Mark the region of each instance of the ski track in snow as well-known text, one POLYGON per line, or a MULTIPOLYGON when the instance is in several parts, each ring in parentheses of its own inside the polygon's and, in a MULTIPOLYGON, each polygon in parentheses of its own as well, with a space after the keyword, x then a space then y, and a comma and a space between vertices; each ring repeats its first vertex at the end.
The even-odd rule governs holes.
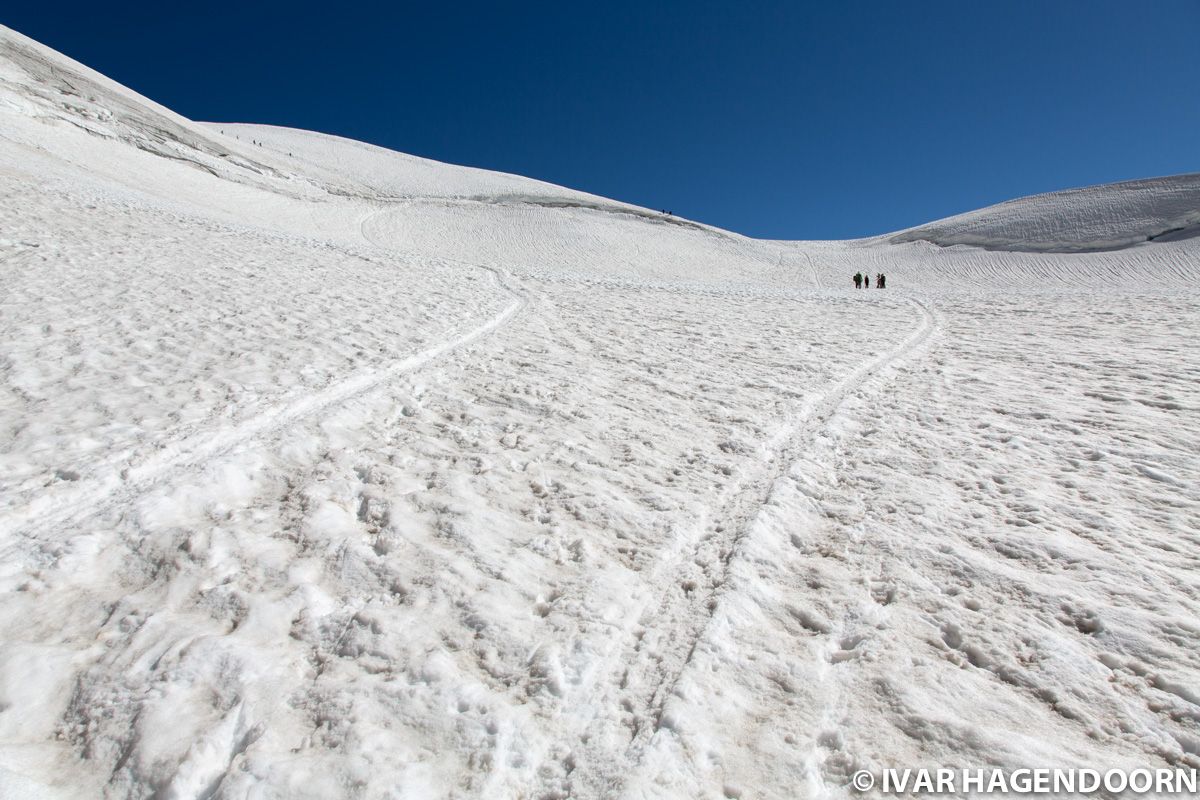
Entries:
MULTIPOLYGON (((683 671, 687 669, 696 646, 704 636, 725 585, 732 560, 738 557, 743 537, 749 535, 764 504, 768 502, 777 481, 804 455, 828 418, 835 413, 848 394, 862 391, 874 375, 891 363, 911 356, 936 330, 932 316, 921 300, 908 298, 920 320, 915 330, 894 349, 862 363, 823 392, 759 448, 768 455, 769 472, 750 483, 733 487, 727 496, 715 497, 717 519, 713 523, 713 533, 699 541, 682 539, 653 567, 650 584, 664 588, 621 632, 619 650, 615 648, 597 676, 597 682, 610 683, 617 668, 623 670, 614 688, 606 687, 608 696, 577 701, 599 708, 624 707, 637 717, 626 752, 621 760, 606 761, 602 754, 590 754, 590 763, 609 766, 600 776, 587 776, 582 787, 571 786, 570 796, 582 793, 603 794, 626 781, 636 782, 648 741, 666 728, 665 735, 670 735, 671 720, 664 718, 664 708, 683 671), (632 630, 634 624, 655 624, 657 636, 668 640, 668 650, 647 655, 641 652, 640 639, 632 630), (716 556, 698 579, 684 564, 698 561, 701 551, 716 556)), ((578 732, 575 738, 588 743, 597 734, 586 730, 578 732)), ((535 796, 545 795, 551 787, 543 786, 534 791, 535 796)))
POLYGON ((66 491, 42 495, 27 505, 10 510, 13 519, 34 518, 34 525, 23 529, 18 525, 8 528, 10 534, 34 534, 61 528, 88 516, 102 513, 104 508, 127 504, 150 488, 182 469, 194 469, 256 439, 274 434, 299 421, 368 392, 401 374, 419 369, 431 361, 491 333, 505 324, 523 305, 524 299, 504 287, 494 269, 487 272, 498 289, 514 295, 514 300, 497 315, 462 334, 434 346, 401 359, 381 369, 364 371, 289 404, 275 406, 252 418, 214 433, 205 433, 177 442, 164 444, 155 455, 141 463, 123 469, 119 480, 93 481, 66 491))
POLYGON ((848 798, 853 771, 889 767, 1200 766, 1200 365, 1197 355, 1196 175, 1022 199, 874 240, 767 243, 521 177, 439 164, 324 135, 262 126, 195 124, 2 27, 0 34, 0 624, 0 795, 57 797, 848 798), (886 272, 890 290, 852 291, 851 274, 886 272))

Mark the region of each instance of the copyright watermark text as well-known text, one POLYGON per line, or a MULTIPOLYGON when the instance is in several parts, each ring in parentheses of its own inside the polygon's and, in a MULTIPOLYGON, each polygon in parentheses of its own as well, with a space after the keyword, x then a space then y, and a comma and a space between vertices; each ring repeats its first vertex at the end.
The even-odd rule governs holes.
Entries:
POLYGON ((1009 794, 1089 795, 1098 793, 1163 794, 1196 794, 1198 785, 1197 769, 1066 769, 1044 768, 1006 770, 997 768, 957 769, 906 769, 888 768, 877 774, 864 769, 853 774, 850 786, 859 792, 867 792, 876 787, 884 794, 1009 794))

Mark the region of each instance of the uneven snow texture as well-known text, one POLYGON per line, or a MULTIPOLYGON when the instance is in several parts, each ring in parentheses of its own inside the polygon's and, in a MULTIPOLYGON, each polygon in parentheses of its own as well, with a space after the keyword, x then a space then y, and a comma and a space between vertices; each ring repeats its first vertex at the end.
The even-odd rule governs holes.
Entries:
POLYGON ((896 243, 925 240, 942 246, 969 245, 1000 250, 1063 252, 1113 250, 1149 241, 1167 242, 1200 236, 1200 173, 1162 178, 1132 181, 1044 194, 1011 201, 924 225, 893 235, 889 241, 896 243))
POLYGON ((912 766, 1200 767, 1200 377, 1197 239, 1148 235, 1195 219, 1194 176, 1017 200, 904 242, 764 242, 524 178, 444 165, 318 134, 249 125, 194 125, 11 31, 0 32, 0 797, 808 798, 848 796, 854 770, 912 766), (889 290, 853 291, 854 271, 887 272, 889 290))

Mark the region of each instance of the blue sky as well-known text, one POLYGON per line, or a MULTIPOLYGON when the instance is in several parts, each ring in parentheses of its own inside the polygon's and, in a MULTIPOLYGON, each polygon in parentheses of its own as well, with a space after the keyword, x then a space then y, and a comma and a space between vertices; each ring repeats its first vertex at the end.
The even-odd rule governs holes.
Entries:
POLYGON ((49 45, 193 119, 269 123, 329 132, 444 161, 518 173, 682 215, 760 238, 842 238, 886 232, 1018 196, 1061 188, 1200 170, 1200 7, 1198 0, 983 2, 704 3, 700 2, 392 3, 383 8, 298 1, 291 3, 111 4, 7 3, 1 22, 49 45))

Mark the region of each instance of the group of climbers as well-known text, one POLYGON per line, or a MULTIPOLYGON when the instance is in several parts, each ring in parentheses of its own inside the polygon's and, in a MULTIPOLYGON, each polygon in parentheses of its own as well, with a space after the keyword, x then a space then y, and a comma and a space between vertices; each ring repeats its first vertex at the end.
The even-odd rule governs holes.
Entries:
MULTIPOLYGON (((856 289, 864 288, 871 289, 871 278, 869 274, 865 275, 858 271, 853 277, 853 281, 856 289)), ((877 273, 875 280, 877 289, 882 289, 886 288, 886 276, 882 273, 877 273)))

